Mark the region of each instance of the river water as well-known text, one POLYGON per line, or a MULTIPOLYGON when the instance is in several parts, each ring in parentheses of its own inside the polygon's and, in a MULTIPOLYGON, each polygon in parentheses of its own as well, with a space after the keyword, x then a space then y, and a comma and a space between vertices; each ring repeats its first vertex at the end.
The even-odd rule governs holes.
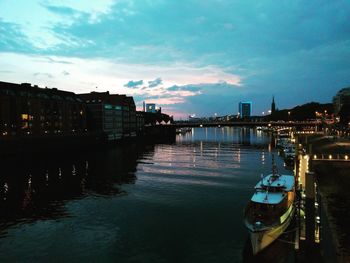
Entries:
POLYGON ((203 262, 290 262, 292 250, 288 242, 275 242, 262 258, 252 258, 247 232, 243 224, 243 209, 253 193, 253 187, 263 174, 270 173, 273 153, 280 173, 291 174, 272 146, 270 135, 254 129, 224 127, 220 128, 194 128, 191 133, 177 136, 175 142, 155 144, 140 141, 98 150, 50 155, 2 158, 0 181, 0 262, 203 262))

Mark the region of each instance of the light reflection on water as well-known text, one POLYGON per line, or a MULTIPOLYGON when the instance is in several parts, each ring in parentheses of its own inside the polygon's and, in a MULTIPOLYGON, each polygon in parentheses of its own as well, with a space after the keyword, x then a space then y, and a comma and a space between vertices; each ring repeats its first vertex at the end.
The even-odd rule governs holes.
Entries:
MULTIPOLYGON (((261 173, 267 174, 271 168, 270 136, 252 129, 223 127, 221 128, 194 128, 191 133, 177 136, 176 143, 154 145, 138 143, 89 152, 60 154, 53 156, 22 157, 18 159, 2 160, 2 171, 0 181, 0 210, 2 214, 0 224, 0 257, 5 261, 45 261, 55 257, 58 261, 84 261, 153 262, 242 262, 247 234, 242 222, 243 210, 261 173)), ((276 159, 281 172, 285 172, 281 160, 276 159)))

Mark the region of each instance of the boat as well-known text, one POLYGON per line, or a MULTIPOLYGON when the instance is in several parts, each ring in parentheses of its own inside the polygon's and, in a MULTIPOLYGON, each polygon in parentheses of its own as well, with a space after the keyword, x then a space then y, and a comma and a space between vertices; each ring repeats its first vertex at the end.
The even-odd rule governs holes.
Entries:
POLYGON ((176 129, 176 134, 185 134, 189 132, 192 132, 192 129, 190 128, 180 128, 176 129))
POLYGON ((284 147, 283 152, 285 162, 289 164, 294 163, 295 157, 295 151, 296 153, 295 145, 293 144, 288 144, 284 147))
POLYGON ((272 175, 262 176, 261 180, 255 185, 255 192, 247 205, 245 210, 244 221, 246 227, 249 231, 253 253, 254 255, 263 250, 277 239, 288 227, 293 217, 295 209, 294 203, 295 195, 295 180, 293 175, 282 175, 278 173, 276 166, 273 159, 272 175))

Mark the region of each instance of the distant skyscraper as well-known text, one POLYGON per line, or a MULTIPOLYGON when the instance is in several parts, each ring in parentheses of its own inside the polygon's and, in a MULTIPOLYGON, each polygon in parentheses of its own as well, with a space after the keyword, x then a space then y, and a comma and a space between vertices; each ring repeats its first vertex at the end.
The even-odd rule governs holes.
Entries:
POLYGON ((240 102, 239 105, 239 112, 240 118, 249 117, 251 116, 252 112, 252 102, 240 102))
POLYGON ((273 95, 271 106, 271 114, 273 114, 276 110, 275 102, 274 97, 273 95))

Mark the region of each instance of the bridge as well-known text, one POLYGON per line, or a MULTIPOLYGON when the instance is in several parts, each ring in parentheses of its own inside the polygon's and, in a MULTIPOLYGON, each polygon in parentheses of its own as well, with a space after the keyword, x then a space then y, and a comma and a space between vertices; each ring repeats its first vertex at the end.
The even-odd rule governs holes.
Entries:
POLYGON ((238 122, 234 121, 236 122, 175 122, 175 123, 171 125, 176 128, 191 127, 217 127, 221 126, 236 127, 257 127, 261 126, 270 127, 314 127, 322 124, 320 122, 312 121, 294 122, 296 121, 282 122, 254 122, 242 121, 238 122))

